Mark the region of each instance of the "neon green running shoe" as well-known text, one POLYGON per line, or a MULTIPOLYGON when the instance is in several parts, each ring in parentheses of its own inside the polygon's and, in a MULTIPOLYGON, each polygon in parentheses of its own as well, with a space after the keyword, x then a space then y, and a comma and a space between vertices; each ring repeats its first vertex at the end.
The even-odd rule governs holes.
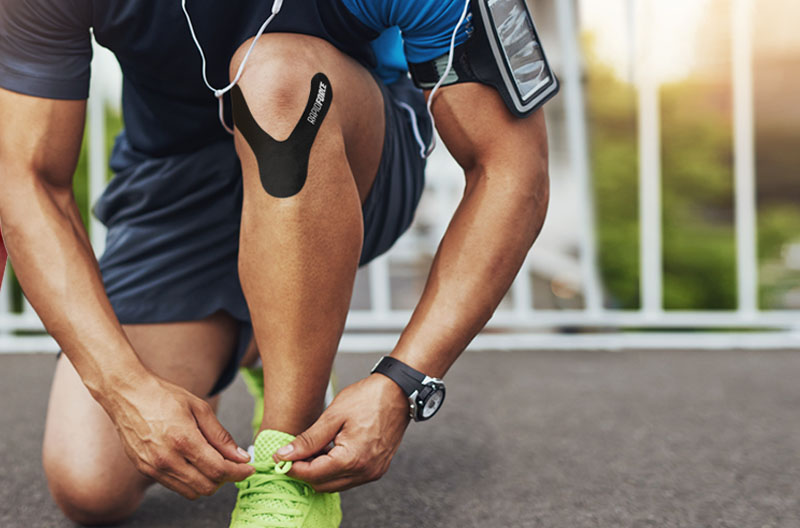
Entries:
POLYGON ((339 528, 342 516, 339 493, 316 493, 310 485, 285 475, 291 467, 291 462, 275 464, 273 455, 277 449, 291 442, 295 437, 278 431, 265 430, 256 438, 252 464, 256 469, 256 473, 236 485, 239 489, 236 505, 232 514, 230 528, 339 528))
MULTIPOLYGON (((240 372, 244 381, 248 391, 254 399, 254 411, 251 423, 254 438, 256 437, 260 428, 263 417, 264 405, 264 385, 263 368, 259 366, 257 367, 241 367, 240 372)), ((336 373, 332 372, 325 396, 325 407, 327 407, 333 400, 337 391, 337 380, 336 373)))

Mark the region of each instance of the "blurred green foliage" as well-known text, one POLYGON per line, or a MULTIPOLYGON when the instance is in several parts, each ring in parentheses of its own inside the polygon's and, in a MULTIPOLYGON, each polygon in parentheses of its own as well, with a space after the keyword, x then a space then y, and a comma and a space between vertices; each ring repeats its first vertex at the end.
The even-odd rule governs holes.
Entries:
MULTIPOLYGON (((88 180, 88 129, 83 138, 80 157, 77 165, 73 183, 73 187, 76 198, 84 224, 88 229, 90 214, 90 204, 88 180)), ((106 113, 105 125, 106 139, 106 159, 110 158, 112 148, 116 137, 121 131, 123 127, 122 117, 119 112, 109 108, 106 113)), ((109 168, 107 171, 107 180, 110 180, 113 175, 109 168)))
POLYGON ((668 309, 735 309, 737 305, 736 284, 736 248, 733 224, 733 165, 730 87, 688 82, 665 86, 662 92, 662 154, 664 221, 664 306, 668 309))
POLYGON ((800 292, 800 269, 788 269, 784 262, 783 254, 789 242, 800 243, 800 210, 796 204, 778 204, 767 207, 759 216, 759 253, 762 264, 761 269, 761 278, 760 301, 762 306, 766 307, 785 308, 798 306, 786 306, 785 296, 791 291, 800 292))
MULTIPOLYGON (((664 281, 664 308, 669 309, 700 310, 736 309, 736 246, 734 229, 732 107, 730 84, 691 80, 662 86, 661 103, 664 281)), ((587 99, 591 146, 591 159, 596 195, 601 272, 612 307, 630 309, 639 308, 639 215, 637 94, 633 86, 623 81, 593 53, 592 42, 589 37, 584 44, 587 54, 587 99)), ((761 270, 761 308, 781 308, 780 300, 788 288, 800 288, 800 276, 780 264, 781 254, 787 243, 800 238, 800 207, 763 202, 759 204, 758 239, 761 270)), ((759 174, 771 174, 772 181, 791 178, 794 172, 780 161, 785 158, 785 141, 759 142, 759 174)))
POLYGON ((588 57, 588 82, 587 97, 589 128, 591 132, 591 161, 595 190, 599 257, 603 281, 611 297, 613 307, 631 309, 639 307, 638 161, 636 107, 636 95, 631 86, 619 81, 612 71, 591 53, 588 57))

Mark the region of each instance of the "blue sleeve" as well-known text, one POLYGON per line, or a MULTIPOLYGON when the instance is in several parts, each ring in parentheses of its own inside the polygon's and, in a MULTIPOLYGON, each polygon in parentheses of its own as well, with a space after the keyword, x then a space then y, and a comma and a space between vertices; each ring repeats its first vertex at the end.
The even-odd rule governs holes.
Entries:
POLYGON ((408 67, 399 28, 394 27, 384 31, 380 36, 370 44, 375 54, 377 61, 377 65, 374 71, 377 76, 386 84, 392 84, 408 73, 408 67))
POLYGON ((0 4, 0 87, 16 92, 39 97, 59 99, 84 99, 88 96, 92 50, 90 29, 91 23, 91 3, 85 0, 3 0, 0 4))
MULTIPOLYGON (((380 32, 397 25, 402 32, 406 57, 409 63, 420 63, 439 57, 448 51, 452 34, 465 7, 465 0, 342 0, 347 8, 366 25, 376 31, 380 32)), ((466 24, 462 24, 456 41, 457 45, 467 40, 466 24)))

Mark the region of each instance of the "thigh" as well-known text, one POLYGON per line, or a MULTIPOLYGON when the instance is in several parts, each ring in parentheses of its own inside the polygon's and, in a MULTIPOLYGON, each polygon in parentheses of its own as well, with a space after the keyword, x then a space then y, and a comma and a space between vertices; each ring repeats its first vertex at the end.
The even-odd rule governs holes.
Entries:
MULTIPOLYGON (((91 481, 101 489, 107 485, 124 492, 133 493, 147 486, 150 482, 136 470, 125 454, 114 426, 103 409, 91 396, 68 359, 62 355, 58 361, 52 385, 45 430, 43 455, 45 468, 51 487, 56 495, 61 488, 91 481)), ((158 375, 203 397, 208 395, 230 357, 237 339, 238 324, 227 315, 217 314, 202 321, 152 325, 125 325, 125 330, 143 363, 158 375)))

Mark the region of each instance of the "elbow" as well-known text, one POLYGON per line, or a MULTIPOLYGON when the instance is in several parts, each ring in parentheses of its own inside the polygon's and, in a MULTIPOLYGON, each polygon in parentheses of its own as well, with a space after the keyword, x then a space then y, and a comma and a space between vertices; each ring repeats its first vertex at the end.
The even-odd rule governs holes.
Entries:
POLYGON ((70 207, 75 203, 74 193, 71 187, 50 183, 46 174, 25 166, 16 166, 0 163, 0 186, 3 190, 0 194, 0 224, 3 230, 3 234, 6 239, 12 239, 16 233, 27 229, 38 213, 50 206, 54 207, 61 215, 69 216, 70 207))
MULTIPOLYGON (((14 196, 7 192, 4 192, 5 196, 0 200, 0 227, 4 241, 7 247, 12 247, 15 243, 25 232, 27 226, 26 221, 26 208, 16 201, 14 196)), ((8 192, 8 189, 3 190, 8 192)))
POLYGON ((517 226, 522 225, 528 226, 532 244, 543 227, 547 215, 550 199, 550 183, 548 162, 546 156, 536 159, 530 159, 523 163, 507 164, 478 164, 474 170, 466 172, 466 182, 465 197, 483 188, 492 202, 496 204, 517 226))
POLYGON ((528 164, 519 171, 514 179, 514 184, 515 192, 519 193, 522 198, 537 205, 547 205, 550 197, 550 180, 548 163, 546 159, 542 159, 528 164))
POLYGON ((52 166, 46 163, 38 163, 33 160, 26 159, 14 160, 0 160, 0 188, 7 192, 1 194, 7 194, 20 191, 34 189, 55 197, 67 194, 72 194, 73 172, 66 172, 60 167, 52 166))

